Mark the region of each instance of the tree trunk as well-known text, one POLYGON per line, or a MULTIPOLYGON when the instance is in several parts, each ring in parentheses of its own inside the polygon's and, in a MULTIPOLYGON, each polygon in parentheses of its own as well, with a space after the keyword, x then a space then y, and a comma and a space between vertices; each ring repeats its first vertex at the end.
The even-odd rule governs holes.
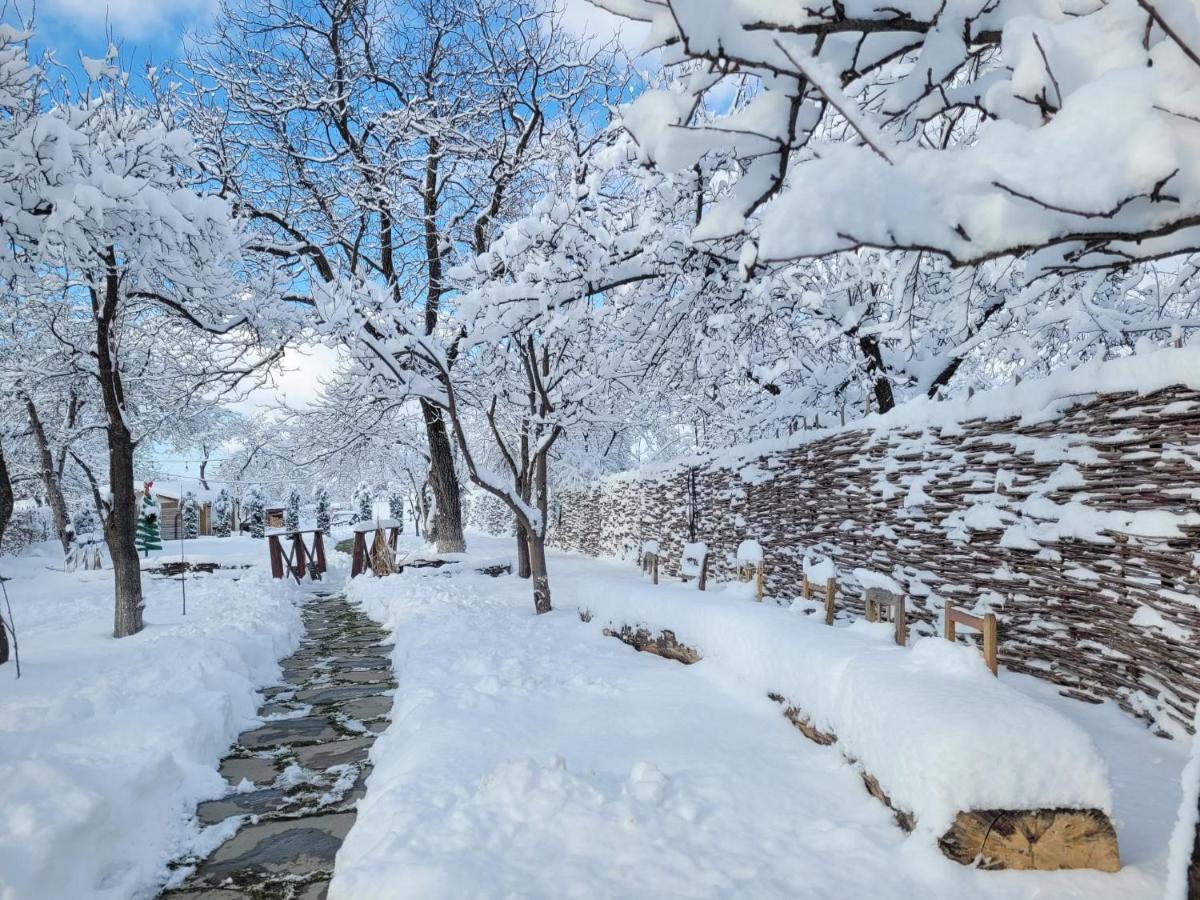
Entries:
MULTIPOLYGON (((513 515, 516 529, 517 557, 518 563, 517 574, 519 578, 527 579, 531 577, 531 569, 529 547, 530 533, 525 527, 520 516, 513 515)), ((519 471, 517 487, 521 497, 526 503, 530 503, 531 493, 531 488, 529 476, 529 447, 528 424, 523 425, 521 438, 520 451, 519 471)))
POLYGON ((45 490, 57 533, 64 552, 68 552, 70 545, 70 537, 68 516, 59 478, 44 427, 35 405, 30 397, 26 396, 24 400, 31 431, 38 454, 39 462, 39 474, 45 490))
POLYGON ((526 580, 531 577, 531 565, 529 544, 530 540, 530 535, 518 517, 514 516, 516 531, 517 557, 517 576, 526 580))
POLYGON ((460 553, 466 550, 461 517, 461 497, 450 442, 441 409, 425 401, 421 401, 430 452, 430 481, 434 494, 437 512, 435 536, 438 553, 460 553))
POLYGON ((544 534, 540 534, 530 531, 529 552, 533 587, 535 610, 538 615, 552 611, 550 586, 546 559, 544 534))
MULTIPOLYGON (((0 541, 2 541, 3 535, 10 520, 14 505, 14 496, 9 473, 2 445, 0 445, 0 541)), ((0 610, 0 666, 9 660, 9 644, 6 626, 3 616, 3 610, 0 610)))
POLYGON ((102 304, 94 292, 93 301, 96 324, 98 376, 106 415, 112 504, 105 525, 105 534, 113 564, 115 589, 114 637, 120 638, 136 634, 142 630, 144 607, 140 574, 140 562, 135 542, 137 504, 134 483, 134 442, 125 421, 123 389, 118 361, 113 355, 112 324, 116 316, 120 297, 115 269, 115 255, 110 251, 105 282, 105 297, 102 304))

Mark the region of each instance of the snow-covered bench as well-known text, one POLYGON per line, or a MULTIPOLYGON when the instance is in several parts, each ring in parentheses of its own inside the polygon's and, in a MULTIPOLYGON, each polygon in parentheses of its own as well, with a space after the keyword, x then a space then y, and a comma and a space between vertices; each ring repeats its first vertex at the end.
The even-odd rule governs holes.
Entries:
POLYGON ((894 645, 892 628, 859 620, 837 629, 820 627, 819 621, 768 605, 729 602, 723 597, 698 595, 678 588, 613 590, 611 583, 580 583, 576 600, 608 634, 666 635, 711 667, 710 675, 778 700, 789 720, 808 738, 837 748, 858 769, 869 792, 894 810, 899 825, 922 836, 956 861, 996 868, 1119 868, 1106 766, 1091 738, 1064 715, 991 675, 975 648, 934 637, 919 638, 908 648, 894 645))
POLYGON ((762 546, 758 541, 751 539, 741 541, 736 552, 736 563, 738 579, 743 582, 755 581, 755 589, 756 599, 762 601, 764 593, 764 554, 762 546))
POLYGON ((706 544, 702 542, 692 542, 683 544, 680 565, 680 580, 686 582, 693 578, 697 579, 699 591, 706 590, 708 558, 708 550, 706 544))
POLYGON ((639 557, 639 561, 643 574, 651 574, 653 584, 658 584, 658 570, 660 558, 659 543, 655 540, 648 540, 643 542, 639 557))

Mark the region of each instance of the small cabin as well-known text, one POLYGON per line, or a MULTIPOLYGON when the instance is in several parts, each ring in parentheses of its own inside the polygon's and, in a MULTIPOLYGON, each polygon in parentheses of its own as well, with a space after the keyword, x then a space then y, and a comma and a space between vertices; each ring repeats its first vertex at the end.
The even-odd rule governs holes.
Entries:
MULTIPOLYGON (((152 489, 161 511, 160 518, 160 531, 163 540, 177 540, 183 537, 183 514, 179 488, 170 484, 162 485, 155 484, 152 489)), ((184 493, 191 491, 195 496, 199 513, 199 536, 211 535, 213 520, 212 505, 219 491, 210 489, 206 490, 198 485, 194 488, 185 488, 184 493)), ((142 494, 139 490, 139 502, 142 494)))

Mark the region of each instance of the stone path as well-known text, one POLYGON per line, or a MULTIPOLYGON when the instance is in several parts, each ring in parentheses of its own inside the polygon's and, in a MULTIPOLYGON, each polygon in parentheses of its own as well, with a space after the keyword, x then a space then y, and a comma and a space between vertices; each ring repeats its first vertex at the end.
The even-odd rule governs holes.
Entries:
POLYGON ((354 820, 356 803, 365 790, 368 751, 376 736, 386 726, 394 689, 386 633, 348 603, 344 596, 314 594, 302 611, 307 633, 296 653, 282 661, 284 683, 264 691, 263 726, 243 733, 220 769, 231 786, 226 797, 200 804, 196 813, 202 824, 213 825, 235 816, 245 817, 238 831, 205 859, 182 859, 177 864, 196 868, 181 885, 160 895, 160 900, 237 900, 320 900, 325 897, 336 853, 354 820))

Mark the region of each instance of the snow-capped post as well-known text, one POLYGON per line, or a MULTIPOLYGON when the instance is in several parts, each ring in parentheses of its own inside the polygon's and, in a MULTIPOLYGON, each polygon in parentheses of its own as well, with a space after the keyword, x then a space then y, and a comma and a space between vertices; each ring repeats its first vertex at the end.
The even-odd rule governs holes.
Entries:
POLYGON ((247 493, 244 499, 245 518, 251 538, 263 538, 265 533, 265 502, 258 487, 254 486, 247 493))
POLYGON ((136 548, 147 558, 150 550, 161 550, 160 518, 161 510, 152 493, 153 482, 148 481, 143 484, 143 493, 140 514, 137 522, 135 544, 136 548))
POLYGON ((232 524, 233 504, 227 488, 221 488, 212 506, 213 523, 212 528, 214 534, 220 538, 229 537, 232 531, 232 524))
POLYGON ((287 532, 296 532, 300 527, 300 496, 298 491, 294 489, 289 494, 284 516, 284 527, 287 532))
POLYGON ((199 537, 199 506, 194 492, 189 490, 185 492, 182 502, 182 538, 187 539, 194 539, 199 537))
POLYGON ((326 487, 321 486, 316 489, 315 496, 315 520, 316 528, 324 535, 328 537, 331 533, 331 524, 330 501, 329 493, 326 487))

